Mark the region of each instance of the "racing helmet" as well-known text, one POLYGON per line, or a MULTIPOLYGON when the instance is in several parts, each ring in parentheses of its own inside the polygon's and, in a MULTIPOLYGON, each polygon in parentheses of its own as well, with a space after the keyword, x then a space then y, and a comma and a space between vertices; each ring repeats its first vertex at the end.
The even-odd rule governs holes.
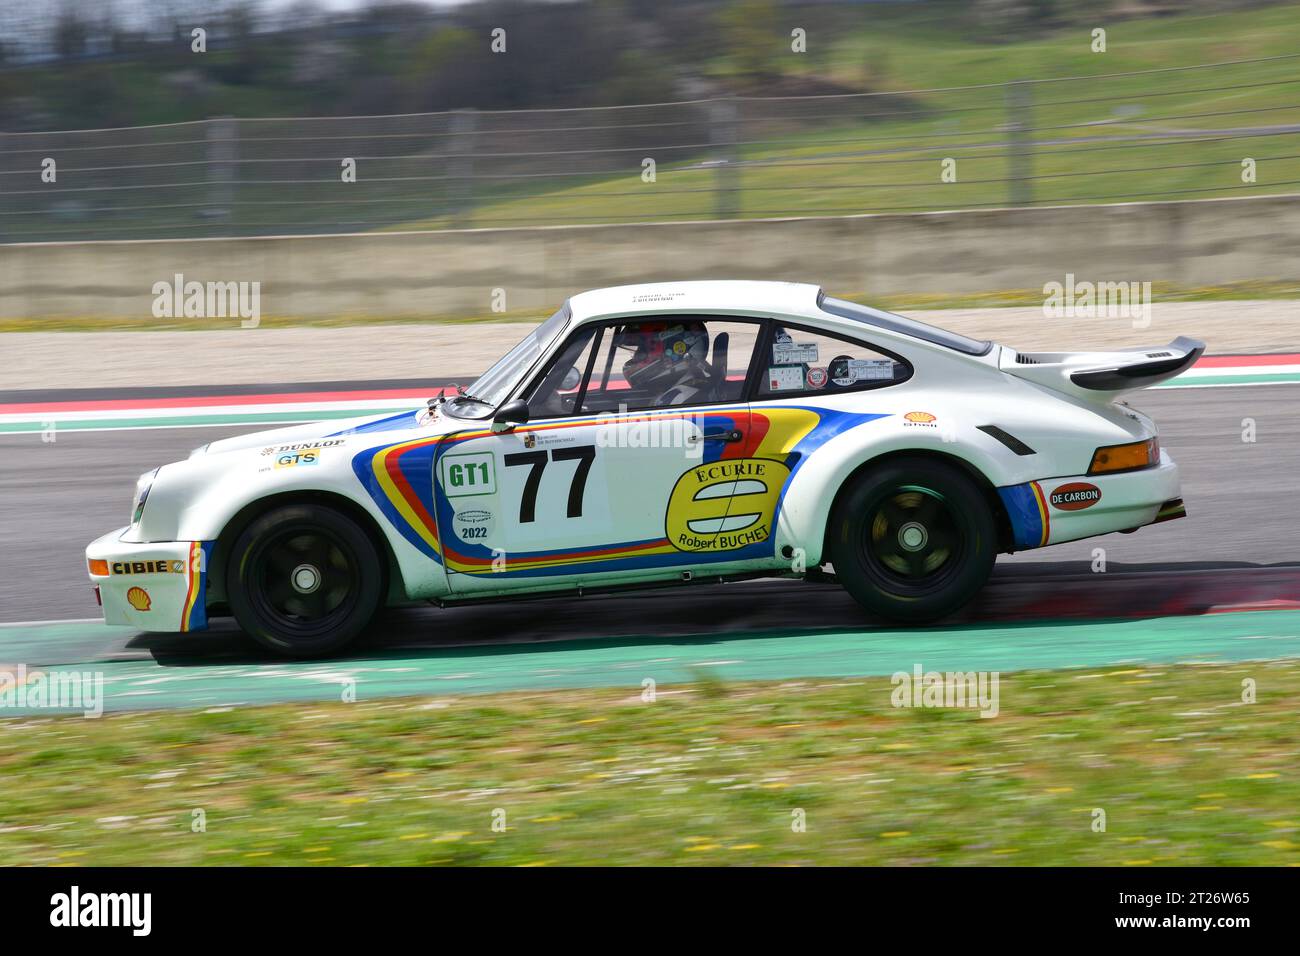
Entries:
POLYGON ((674 322, 664 321, 621 327, 615 334, 614 347, 632 352, 623 365, 623 375, 633 388, 663 392, 674 386, 686 383, 708 374, 704 362, 709 346, 709 337, 703 322, 674 322))

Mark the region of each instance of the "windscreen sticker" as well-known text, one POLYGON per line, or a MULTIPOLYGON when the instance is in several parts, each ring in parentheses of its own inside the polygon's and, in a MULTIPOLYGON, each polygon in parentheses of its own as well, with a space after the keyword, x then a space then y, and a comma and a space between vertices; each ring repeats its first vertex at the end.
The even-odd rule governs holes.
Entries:
POLYGON ((784 391, 797 391, 804 388, 804 375, 801 366, 786 366, 775 366, 769 368, 769 390, 773 392, 784 391))
POLYGON ((806 378, 807 387, 811 389, 821 389, 826 386, 828 379, 828 375, 827 370, 823 367, 810 367, 807 371, 806 378))
POLYGON ((893 378, 894 361, 890 359, 857 359, 841 358, 832 362, 829 371, 834 384, 844 387, 863 381, 889 380, 893 378))
POLYGON ((792 364, 814 364, 818 362, 818 347, 815 342, 797 343, 783 343, 778 341, 773 347, 773 364, 779 365, 792 364))

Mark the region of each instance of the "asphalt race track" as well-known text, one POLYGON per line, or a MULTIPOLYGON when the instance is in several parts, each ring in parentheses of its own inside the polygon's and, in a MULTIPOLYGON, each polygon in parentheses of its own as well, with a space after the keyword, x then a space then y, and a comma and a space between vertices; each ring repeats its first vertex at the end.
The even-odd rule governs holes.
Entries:
POLYGON ((631 682, 634 689, 649 660, 670 661, 673 676, 685 680, 698 668, 719 667, 735 678, 884 673, 922 659, 939 666, 1052 667, 1132 660, 1235 659, 1300 654, 1300 611, 1273 610, 1227 615, 1201 611, 1300 607, 1300 552, 1291 520, 1300 474, 1300 387, 1266 386, 1158 390, 1137 396, 1133 404, 1156 417, 1164 445, 1181 465, 1189 519, 998 559, 996 577, 974 608, 946 627, 896 633, 872 625, 837 587, 786 581, 681 588, 628 595, 537 601, 444 610, 421 607, 388 611, 371 640, 346 661, 285 666, 270 662, 223 621, 206 635, 143 635, 82 620, 98 614, 84 571, 83 547, 91 538, 124 524, 136 476, 205 442, 251 430, 246 426, 69 433, 43 444, 37 434, 0 435, 0 623, 68 621, 0 628, 0 663, 68 665, 93 661, 119 670, 120 681, 153 683, 161 665, 185 668, 186 693, 140 691, 136 706, 312 697, 334 696, 339 670, 372 672, 376 693, 426 693, 631 682), (249 691, 250 677, 275 673, 315 679, 277 682, 249 691), (1093 573, 1094 548, 1106 549, 1106 573, 1093 573), (1243 419, 1255 420, 1256 442, 1242 442, 1243 419))

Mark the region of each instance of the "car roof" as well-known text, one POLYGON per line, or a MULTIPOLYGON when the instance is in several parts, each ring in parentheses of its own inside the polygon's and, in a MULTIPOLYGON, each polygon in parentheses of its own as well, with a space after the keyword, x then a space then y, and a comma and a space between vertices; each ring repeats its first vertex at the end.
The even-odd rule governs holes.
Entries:
POLYGON ((703 314, 768 314, 819 317, 818 301, 821 295, 820 286, 804 283, 748 280, 706 280, 639 284, 591 290, 574 295, 569 300, 573 321, 580 322, 631 315, 696 313, 703 314))

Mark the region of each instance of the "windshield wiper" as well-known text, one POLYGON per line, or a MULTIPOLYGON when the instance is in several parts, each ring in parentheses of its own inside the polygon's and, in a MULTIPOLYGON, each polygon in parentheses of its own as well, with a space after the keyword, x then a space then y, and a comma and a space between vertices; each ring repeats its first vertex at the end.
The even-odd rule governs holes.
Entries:
POLYGON ((472 395, 467 392, 462 392, 454 399, 458 401, 463 400, 473 402, 483 405, 491 406, 491 403, 485 400, 472 395))

